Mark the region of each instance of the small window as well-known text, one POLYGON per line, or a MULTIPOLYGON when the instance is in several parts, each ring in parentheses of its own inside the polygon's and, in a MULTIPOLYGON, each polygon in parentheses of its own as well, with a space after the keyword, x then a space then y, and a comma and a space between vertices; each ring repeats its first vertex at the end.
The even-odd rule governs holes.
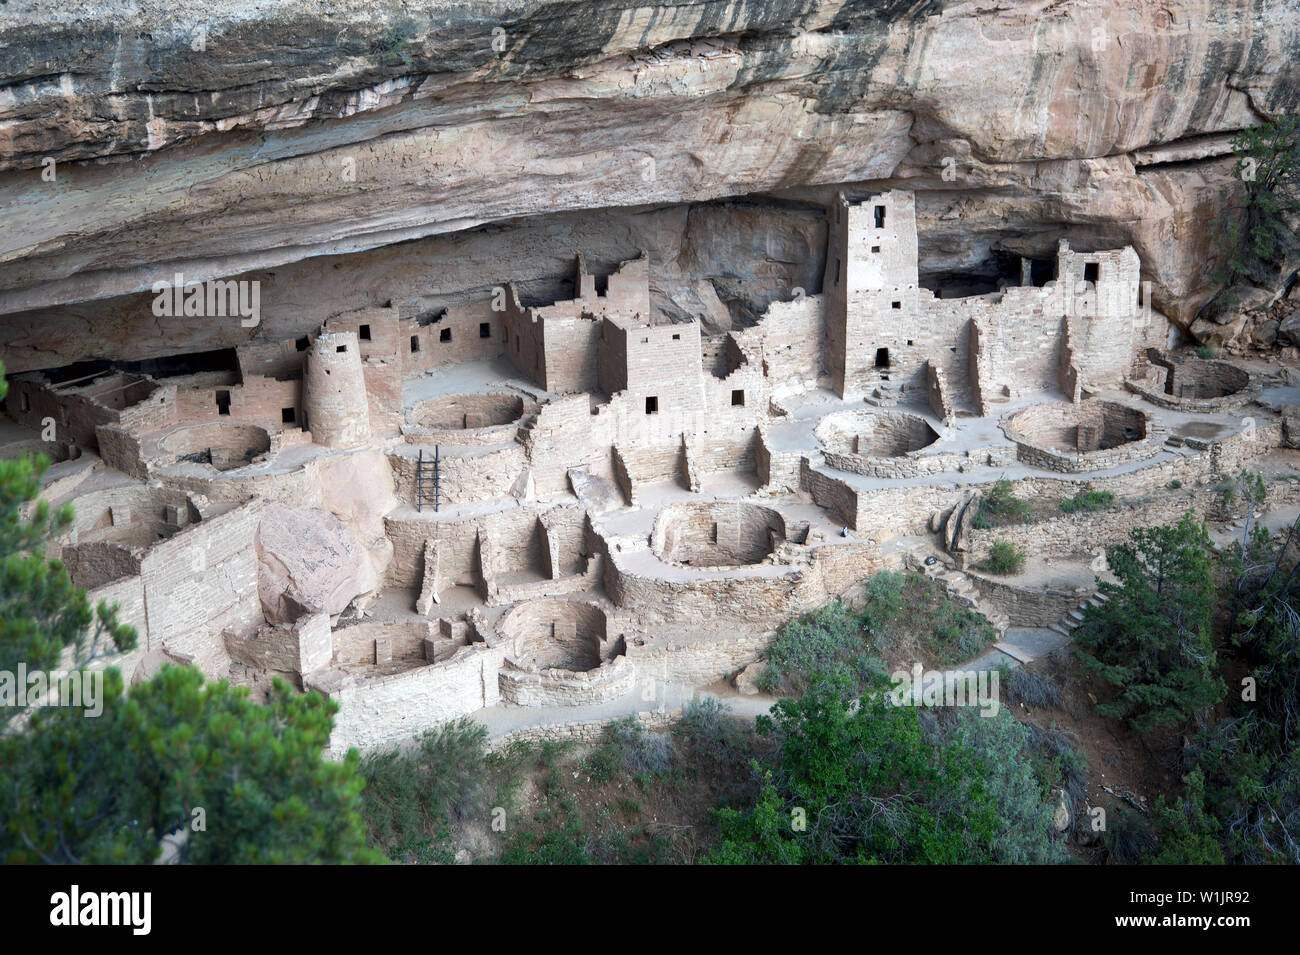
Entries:
POLYGON ((295 422, 296 418, 296 411, 294 407, 282 408, 282 423, 291 424, 295 422))
POLYGON ((231 397, 229 390, 217 390, 215 393, 215 401, 217 405, 219 415, 228 416, 230 412, 231 397))
POLYGON ((880 254, 880 246, 871 246, 871 254, 880 254))
POLYGON ((482 339, 489 339, 491 336, 491 327, 490 323, 485 322, 479 324, 479 337, 482 339))
POLYGON ((367 324, 363 324, 359 326, 358 336, 361 341, 371 341, 371 327, 367 324))
POLYGON ((834 284, 838 286, 840 283, 841 263, 839 258, 836 258, 835 263, 835 273, 834 284))
POLYGON ((336 347, 336 353, 344 353, 348 350, 346 345, 340 345, 336 347))
POLYGON ((888 348, 881 347, 876 350, 875 363, 875 368, 888 369, 890 366, 890 358, 888 348))
POLYGON ((658 411, 658 401, 657 396, 647 396, 645 400, 646 415, 656 414, 658 411))
POLYGON ((891 301, 891 308, 897 310, 901 310, 901 301, 891 301))
POLYGON ((1084 282, 1096 283, 1099 279, 1099 263, 1086 263, 1084 269, 1084 282))
POLYGON ((309 339, 306 337, 302 337, 295 340, 295 349, 300 352, 305 351, 309 348, 309 339))
POLYGON ((885 227, 886 213, 886 207, 882 205, 876 205, 874 211, 875 227, 879 229, 885 227))
POLYGON ((649 340, 649 338, 644 336, 641 340, 642 345, 643 344, 648 344, 649 340))
POLYGON ((671 336, 673 340, 680 340, 681 336, 677 333, 675 333, 671 336))
POLYGON ((439 333, 439 341, 445 343, 452 342, 451 328, 443 327, 439 333))
POLYGON ((913 340, 907 340, 907 345, 912 347, 914 343, 913 340))
POLYGON ((419 338, 418 334, 410 336, 410 351, 413 353, 417 353, 420 349, 419 338))
POLYGON ((736 389, 731 392, 731 405, 734 407, 743 407, 745 404, 745 393, 743 389, 736 389))

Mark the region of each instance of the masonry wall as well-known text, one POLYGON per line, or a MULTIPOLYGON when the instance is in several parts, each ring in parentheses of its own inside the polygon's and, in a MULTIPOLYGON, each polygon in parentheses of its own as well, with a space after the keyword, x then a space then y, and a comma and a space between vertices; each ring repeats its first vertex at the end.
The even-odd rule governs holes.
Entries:
MULTIPOLYGON (((448 506, 496 501, 510 496, 512 487, 526 468, 525 450, 517 443, 482 448, 464 447, 440 449, 438 464, 438 488, 440 505, 448 506)), ((419 458, 415 449, 403 448, 402 453, 390 453, 388 457, 396 482, 396 494, 401 501, 411 502, 416 501, 418 464, 419 458)), ((433 501, 432 470, 430 466, 424 478, 431 483, 425 488, 428 501, 433 501)), ((434 447, 423 447, 426 464, 433 462, 434 447)))
POLYGON ((821 375, 825 366, 827 299, 824 295, 810 295, 791 300, 772 302, 756 327, 735 330, 729 334, 744 348, 759 355, 770 387, 791 386, 815 382, 821 375))
MULTIPOLYGON (((504 509, 453 520, 438 519, 433 515, 405 518, 390 516, 385 519, 386 534, 394 546, 394 557, 387 570, 386 586, 413 588, 421 583, 425 540, 441 542, 441 573, 444 579, 460 585, 476 586, 479 582, 479 536, 490 538, 493 543, 493 562, 490 570, 496 573, 531 569, 540 574, 545 567, 543 529, 536 509, 510 506, 504 509)), ((563 531, 567 547, 579 550, 577 527, 563 531)), ((562 526, 580 519, 566 509, 555 520, 562 526)))
POLYGON ((331 755, 339 759, 351 746, 365 751, 406 741, 441 724, 499 702, 498 674, 504 654, 481 643, 460 649, 450 661, 419 667, 389 676, 363 679, 344 678, 338 686, 323 685, 307 680, 308 688, 319 687, 341 704, 329 742, 331 755))
POLYGON ((239 635, 255 631, 264 621, 257 588, 258 557, 254 540, 261 506, 255 502, 201 522, 154 546, 140 563, 151 648, 161 647, 174 656, 190 659, 211 678, 222 678, 229 663, 222 639, 223 629, 239 635))
MULTIPOLYGON (((437 368, 464 362, 488 360, 502 356, 505 352, 503 309, 494 309, 494 299, 490 298, 460 306, 450 307, 437 316, 415 316, 402 318, 399 323, 396 347, 401 359, 403 376, 409 377, 437 368)), ((493 295, 499 304, 504 305, 504 288, 500 296, 493 295)))

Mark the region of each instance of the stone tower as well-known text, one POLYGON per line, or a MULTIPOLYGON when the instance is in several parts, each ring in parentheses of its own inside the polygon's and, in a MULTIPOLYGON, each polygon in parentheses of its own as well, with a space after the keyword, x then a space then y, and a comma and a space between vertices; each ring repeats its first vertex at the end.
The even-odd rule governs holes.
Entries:
POLYGON ((835 392, 841 397, 857 397, 869 392, 870 388, 906 360, 900 347, 903 339, 912 338, 919 321, 918 256, 914 194, 897 189, 851 204, 842 193, 833 201, 830 211, 828 253, 823 289, 827 302, 826 361, 835 392))
POLYGON ((354 332, 321 333, 306 356, 304 375, 304 400, 306 416, 306 429, 311 432, 314 443, 333 448, 357 447, 368 439, 370 431, 367 393, 358 338, 354 332))

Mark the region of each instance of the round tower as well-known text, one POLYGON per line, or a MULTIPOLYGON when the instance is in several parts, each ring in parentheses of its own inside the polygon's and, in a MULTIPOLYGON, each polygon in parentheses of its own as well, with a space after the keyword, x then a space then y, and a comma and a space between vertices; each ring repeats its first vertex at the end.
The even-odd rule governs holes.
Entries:
POLYGON ((304 373, 304 399, 306 418, 306 429, 310 431, 314 443, 333 448, 357 447, 368 439, 370 431, 367 393, 358 339, 354 332, 332 332, 317 337, 306 357, 304 373))

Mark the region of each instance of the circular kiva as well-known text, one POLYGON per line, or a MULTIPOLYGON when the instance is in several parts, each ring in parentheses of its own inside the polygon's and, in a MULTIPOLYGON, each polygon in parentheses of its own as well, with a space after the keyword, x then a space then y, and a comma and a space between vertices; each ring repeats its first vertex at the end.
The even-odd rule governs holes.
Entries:
POLYGON ((243 467, 271 449, 270 433, 257 425, 222 422, 213 422, 178 429, 165 436, 160 442, 161 449, 173 456, 176 463, 189 463, 208 464, 220 472, 243 467))

